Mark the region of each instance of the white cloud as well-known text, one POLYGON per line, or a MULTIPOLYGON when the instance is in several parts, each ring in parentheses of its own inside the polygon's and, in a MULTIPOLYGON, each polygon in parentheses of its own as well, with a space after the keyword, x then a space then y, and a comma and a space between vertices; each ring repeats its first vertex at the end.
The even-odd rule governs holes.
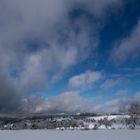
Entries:
POLYGON ((101 72, 86 71, 86 72, 79 75, 74 76, 69 79, 69 87, 74 88, 82 88, 87 87, 92 84, 100 80, 102 76, 101 72))
POLYGON ((71 47, 67 49, 61 48, 61 52, 59 48, 52 48, 46 49, 46 48, 30 55, 25 59, 25 63, 22 67, 22 70, 20 74, 21 74, 17 82, 18 82, 22 85, 20 86, 27 89, 36 89, 38 88, 43 90, 43 87, 46 87, 52 83, 49 81, 53 80, 54 82, 54 77, 59 77, 59 74, 58 76, 56 75, 64 71, 75 64, 76 62, 77 64, 77 51, 76 49, 71 47), (50 76, 53 75, 52 77, 50 76))

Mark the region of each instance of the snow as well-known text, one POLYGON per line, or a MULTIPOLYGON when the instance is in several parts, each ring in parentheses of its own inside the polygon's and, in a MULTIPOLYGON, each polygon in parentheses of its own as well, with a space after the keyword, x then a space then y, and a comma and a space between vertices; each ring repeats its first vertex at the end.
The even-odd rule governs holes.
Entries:
POLYGON ((10 130, 12 131, 0 131, 0 139, 3 140, 19 140, 17 139, 24 140, 60 140, 139 140, 140 138, 140 131, 138 130, 102 130, 97 130, 83 131, 77 130, 79 131, 67 131, 53 130, 55 131, 47 130, 28 130, 14 131, 10 130))
POLYGON ((89 124, 89 129, 92 129, 90 130, 94 129, 94 124, 89 124))
POLYGON ((105 115, 101 116, 90 117, 87 119, 94 119, 96 121, 107 118, 108 120, 117 119, 129 118, 131 116, 127 115, 105 115))
POLYGON ((98 128, 101 129, 106 129, 105 125, 102 125, 98 128))

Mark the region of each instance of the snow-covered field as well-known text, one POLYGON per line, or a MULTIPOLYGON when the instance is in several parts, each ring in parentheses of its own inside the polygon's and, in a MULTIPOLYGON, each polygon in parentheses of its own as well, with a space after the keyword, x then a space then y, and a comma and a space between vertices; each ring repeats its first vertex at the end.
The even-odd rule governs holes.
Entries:
POLYGON ((0 131, 0 140, 140 140, 140 131, 138 130, 104 130, 80 131, 58 131, 38 130, 26 130, 22 131, 0 131))

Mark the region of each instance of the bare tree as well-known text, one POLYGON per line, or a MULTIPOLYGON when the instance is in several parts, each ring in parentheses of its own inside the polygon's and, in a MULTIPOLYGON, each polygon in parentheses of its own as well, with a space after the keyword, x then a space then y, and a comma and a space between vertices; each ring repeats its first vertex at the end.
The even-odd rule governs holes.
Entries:
POLYGON ((130 106, 128 110, 131 116, 138 116, 139 118, 140 114, 140 103, 136 102, 133 102, 130 106))
POLYGON ((131 130, 132 129, 136 129, 134 128, 138 125, 140 125, 139 122, 140 124, 140 103, 136 102, 132 102, 134 103, 131 103, 129 108, 128 111, 131 117, 130 116, 129 122, 131 130))

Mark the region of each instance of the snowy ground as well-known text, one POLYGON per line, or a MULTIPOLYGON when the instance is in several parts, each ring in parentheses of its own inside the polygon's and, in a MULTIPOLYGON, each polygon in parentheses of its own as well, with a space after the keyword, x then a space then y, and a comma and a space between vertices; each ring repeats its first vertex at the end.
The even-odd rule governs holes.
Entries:
POLYGON ((56 131, 40 130, 42 131, 36 130, 26 130, 24 131, 0 131, 0 140, 140 140, 140 130, 100 130, 94 131, 96 130, 88 131, 56 131))

